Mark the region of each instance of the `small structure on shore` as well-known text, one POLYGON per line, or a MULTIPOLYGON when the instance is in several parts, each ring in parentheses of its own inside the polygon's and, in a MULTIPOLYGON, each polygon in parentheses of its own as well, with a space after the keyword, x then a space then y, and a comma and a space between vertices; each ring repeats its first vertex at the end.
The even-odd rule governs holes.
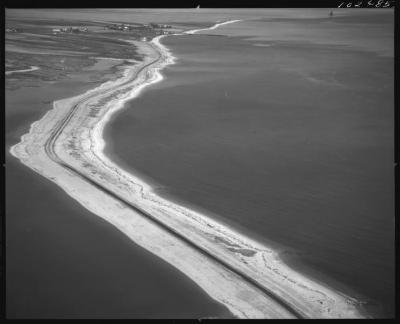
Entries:
POLYGON ((149 26, 152 28, 156 28, 160 29, 164 28, 165 29, 172 28, 172 26, 171 25, 163 24, 150 23, 149 26))
POLYGON ((141 39, 139 39, 143 42, 146 42, 147 40, 147 38, 145 37, 141 37, 141 39))
POLYGON ((88 28, 86 27, 82 28, 74 27, 66 27, 62 28, 55 28, 51 31, 53 31, 53 34, 62 33, 75 33, 88 32, 88 28))
POLYGON ((136 25, 128 24, 119 24, 116 23, 112 24, 104 26, 105 29, 115 30, 124 31, 138 30, 145 29, 149 29, 151 28, 150 25, 140 24, 134 24, 136 25))

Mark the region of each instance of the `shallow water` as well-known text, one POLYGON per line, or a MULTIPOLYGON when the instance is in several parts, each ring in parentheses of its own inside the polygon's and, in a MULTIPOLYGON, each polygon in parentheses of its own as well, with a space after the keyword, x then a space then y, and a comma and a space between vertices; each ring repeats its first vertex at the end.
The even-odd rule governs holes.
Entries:
POLYGON ((53 100, 73 96, 96 86, 96 83, 88 83, 88 75, 80 75, 81 81, 74 79, 45 84, 36 81, 36 87, 23 87, 6 93, 6 285, 7 318, 173 318, 232 317, 226 308, 213 300, 193 282, 170 265, 135 244, 106 222, 85 209, 57 186, 25 166, 8 153, 10 147, 19 141, 20 136, 29 131, 30 124, 40 118, 50 108, 53 100))
POLYGON ((336 21, 337 29, 326 19, 327 28, 320 28, 321 20, 289 20, 286 25, 304 37, 279 37, 279 27, 273 37, 262 37, 254 31, 272 23, 262 20, 227 25, 212 32, 232 37, 200 35, 167 37, 162 40, 179 60, 162 72, 167 79, 147 89, 116 116, 106 129, 108 153, 124 168, 135 170, 151 178, 160 194, 208 211, 214 216, 251 236, 268 243, 275 242, 281 247, 283 257, 291 265, 364 301, 369 312, 379 317, 393 317, 394 301, 394 222, 393 127, 393 46, 389 39, 393 29, 393 16, 389 11, 372 19, 369 11, 366 17, 358 12, 336 21), (372 41, 363 42, 354 24, 365 24, 372 41))

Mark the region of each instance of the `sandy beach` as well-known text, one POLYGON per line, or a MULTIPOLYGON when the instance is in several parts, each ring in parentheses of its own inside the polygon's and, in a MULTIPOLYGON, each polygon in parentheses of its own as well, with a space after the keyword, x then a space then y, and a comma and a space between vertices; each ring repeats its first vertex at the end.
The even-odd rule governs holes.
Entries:
MULTIPOLYGON (((81 95, 56 101, 43 118, 32 124, 29 133, 22 136, 21 142, 11 148, 10 152, 27 166, 57 184, 84 207, 110 223, 139 245, 168 262, 194 281, 211 297, 224 305, 238 318, 356 318, 365 316, 360 312, 357 301, 315 281, 285 265, 274 250, 239 233, 233 229, 219 223, 207 216, 156 195, 148 184, 134 174, 124 171, 103 153, 105 143, 103 137, 104 127, 115 112, 123 108, 125 102, 138 96, 145 87, 163 80, 161 70, 166 66, 174 63, 174 57, 160 41, 164 36, 158 36, 150 42, 131 41, 144 57, 143 61, 127 67, 122 77, 114 81, 109 81, 81 95)), ((215 29, 234 20, 216 24, 208 29, 215 29)), ((204 29, 185 32, 192 34, 204 29)))

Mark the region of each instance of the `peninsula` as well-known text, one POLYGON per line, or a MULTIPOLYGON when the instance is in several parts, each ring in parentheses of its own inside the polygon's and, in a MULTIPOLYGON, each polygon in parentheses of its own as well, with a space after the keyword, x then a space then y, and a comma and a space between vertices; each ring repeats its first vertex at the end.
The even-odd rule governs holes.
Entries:
MULTIPOLYGON (((24 164, 58 185, 70 196, 90 211, 109 222, 136 243, 171 264, 198 284, 210 297, 225 305, 237 318, 357 318, 363 316, 355 300, 288 267, 279 257, 276 251, 203 214, 158 196, 149 185, 136 175, 124 171, 104 153, 103 129, 113 114, 124 107, 124 103, 137 97, 144 88, 163 80, 161 70, 166 66, 174 63, 175 59, 171 52, 161 43, 162 37, 174 37, 183 33, 171 33, 156 36, 150 41, 124 40, 137 47, 144 60, 127 66, 119 79, 105 82, 96 88, 75 97, 54 101, 52 110, 48 111, 40 120, 32 124, 29 132, 22 136, 20 143, 13 146, 10 152, 24 164)), ((240 21, 232 20, 215 24, 208 28, 186 31, 185 34, 193 34, 240 21)))

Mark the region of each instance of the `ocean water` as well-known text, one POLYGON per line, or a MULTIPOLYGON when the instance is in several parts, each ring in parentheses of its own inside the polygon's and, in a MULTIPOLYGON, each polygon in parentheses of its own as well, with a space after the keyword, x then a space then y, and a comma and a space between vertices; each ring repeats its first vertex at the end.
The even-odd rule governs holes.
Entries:
POLYGON ((136 245, 108 223, 86 210, 56 185, 25 166, 9 153, 9 148, 20 140, 20 136, 28 132, 31 123, 41 118, 44 113, 51 108, 51 101, 76 95, 96 86, 94 82, 88 82, 88 74, 79 73, 80 81, 76 81, 78 76, 52 83, 35 82, 35 86, 6 90, 6 233, 6 318, 175 318, 232 317, 226 308, 213 300, 199 287, 169 264, 136 245))
POLYGON ((234 19, 245 17, 245 21, 198 35, 171 36, 161 40, 177 58, 177 62, 163 70, 164 80, 146 90, 115 116, 106 129, 107 153, 124 168, 140 174, 151 182, 159 194, 205 212, 246 234, 277 248, 289 265, 363 301, 368 311, 376 317, 391 317, 394 313, 394 204, 393 133, 394 127, 393 76, 393 10, 362 10, 340 11, 331 19, 324 10, 265 10, 243 14, 219 11, 219 15, 234 19))

